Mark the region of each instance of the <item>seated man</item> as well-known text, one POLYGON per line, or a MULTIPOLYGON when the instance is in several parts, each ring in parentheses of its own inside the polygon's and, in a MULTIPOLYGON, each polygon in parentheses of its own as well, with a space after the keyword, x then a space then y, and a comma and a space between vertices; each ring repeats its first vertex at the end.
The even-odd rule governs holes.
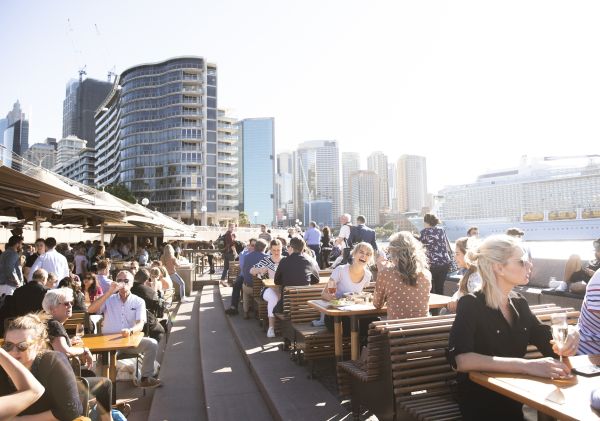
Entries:
MULTIPOLYGON (((120 332, 124 338, 138 332, 142 332, 147 319, 146 314, 146 308, 144 300, 130 292, 133 282, 133 275, 128 271, 122 270, 117 274, 116 281, 110 284, 109 290, 103 295, 90 304, 87 312, 92 313, 103 314, 104 318, 103 325, 103 333, 108 334, 120 332)), ((161 381, 154 377, 154 362, 157 356, 158 344, 155 339, 144 337, 137 348, 133 348, 129 351, 136 353, 140 352, 143 356, 141 379, 139 383, 139 387, 156 387, 161 386, 161 381)))
POLYGON ((568 284, 570 293, 585 294, 587 284, 596 271, 600 268, 600 239, 598 239, 593 241, 593 245, 595 250, 595 259, 590 261, 584 268, 580 256, 576 255, 571 255, 567 261, 565 269, 564 281, 568 284))
POLYGON ((32 280, 26 284, 16 289, 11 300, 11 316, 16 317, 42 310, 42 303, 45 295, 48 290, 46 286, 48 276, 48 272, 43 269, 37 269, 32 275, 32 280))
POLYGON ((157 319, 156 314, 160 311, 162 306, 155 290, 146 284, 150 279, 150 272, 145 268, 141 268, 134 276, 134 283, 131 289, 131 293, 143 299, 147 309, 147 324, 149 336, 160 342, 165 330, 157 319))
POLYGON ((302 253, 305 247, 305 243, 303 239, 295 237, 290 240, 289 245, 291 249, 291 254, 286 258, 281 260, 274 275, 274 282, 276 285, 289 286, 304 286, 319 283, 320 280, 318 271, 313 262, 302 253))

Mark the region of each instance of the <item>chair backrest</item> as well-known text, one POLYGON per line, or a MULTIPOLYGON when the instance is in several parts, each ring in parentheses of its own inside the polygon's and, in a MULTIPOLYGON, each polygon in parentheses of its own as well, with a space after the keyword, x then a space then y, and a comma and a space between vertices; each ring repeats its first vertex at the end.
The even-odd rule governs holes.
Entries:
POLYGON ((90 323, 89 316, 89 312, 73 312, 71 317, 65 321, 64 326, 65 330, 69 333, 72 334, 76 333, 77 325, 83 325, 84 327, 88 327, 90 323))
POLYGON ((71 366, 76 377, 81 377, 81 362, 77 356, 69 356, 68 359, 71 366))
POLYGON ((77 384, 78 388, 79 398, 82 404, 83 411, 81 415, 87 417, 89 413, 89 398, 90 400, 89 383, 85 378, 81 377, 76 377, 77 384))
POLYGON ((295 286, 293 287, 285 287, 283 294, 283 303, 284 313, 289 320, 293 323, 301 323, 308 322, 320 318, 320 313, 315 309, 309 306, 307 301, 320 299, 323 288, 323 286, 295 286))

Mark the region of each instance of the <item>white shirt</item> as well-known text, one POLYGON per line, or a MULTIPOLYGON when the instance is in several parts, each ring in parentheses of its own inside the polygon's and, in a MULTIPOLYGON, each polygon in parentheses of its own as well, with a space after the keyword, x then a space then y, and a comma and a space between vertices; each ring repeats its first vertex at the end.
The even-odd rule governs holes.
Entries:
POLYGON ((146 307, 143 299, 133 294, 129 294, 125 302, 121 300, 119 293, 115 293, 107 299, 98 312, 104 315, 102 330, 104 334, 119 333, 123 329, 128 329, 133 328, 137 321, 141 321, 146 322, 146 307))
POLYGON ((28 280, 31 281, 34 272, 38 269, 44 269, 49 273, 53 273, 57 275, 57 283, 64 278, 69 276, 69 272, 68 263, 66 257, 59 253, 54 249, 48 250, 42 255, 37 258, 28 275, 28 280))
POLYGON ((343 297, 343 294, 349 292, 362 292, 363 288, 371 281, 372 273, 367 268, 361 281, 357 283, 353 282, 350 276, 350 264, 345 264, 335 268, 330 276, 330 280, 334 280, 336 283, 336 297, 339 298, 343 297))

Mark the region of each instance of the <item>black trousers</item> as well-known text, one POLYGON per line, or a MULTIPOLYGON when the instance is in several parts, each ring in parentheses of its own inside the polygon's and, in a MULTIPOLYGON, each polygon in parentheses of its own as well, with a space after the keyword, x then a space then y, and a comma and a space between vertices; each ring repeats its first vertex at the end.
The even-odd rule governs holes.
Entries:
POLYGON ((444 291, 444 284, 448 273, 450 268, 449 263, 444 265, 434 265, 430 266, 430 270, 432 275, 432 287, 431 292, 436 294, 443 295, 444 291))

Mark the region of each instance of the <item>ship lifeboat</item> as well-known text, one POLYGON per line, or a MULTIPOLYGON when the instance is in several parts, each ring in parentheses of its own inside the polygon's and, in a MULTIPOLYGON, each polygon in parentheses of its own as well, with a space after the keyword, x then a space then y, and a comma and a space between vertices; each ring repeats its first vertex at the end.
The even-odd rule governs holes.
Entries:
POLYGON ((582 211, 582 218, 585 219, 600 218, 600 210, 596 210, 589 209, 582 211))
POLYGON ((550 220, 565 220, 576 219, 576 215, 577 216, 575 211, 554 211, 549 213, 548 218, 550 220))
POLYGON ((534 212, 528 212, 523 215, 523 221, 531 222, 538 221, 543 221, 544 217, 544 213, 534 212))

